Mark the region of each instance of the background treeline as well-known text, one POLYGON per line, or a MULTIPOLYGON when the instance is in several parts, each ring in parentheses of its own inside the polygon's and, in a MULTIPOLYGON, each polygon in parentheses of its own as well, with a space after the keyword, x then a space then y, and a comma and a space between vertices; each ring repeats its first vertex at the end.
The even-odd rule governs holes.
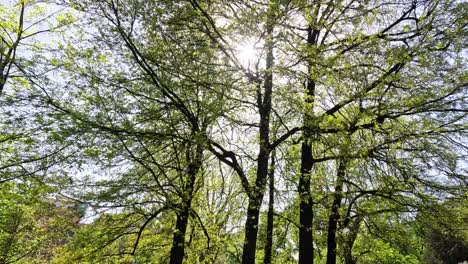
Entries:
POLYGON ((9 1, 0 3, 0 263, 347 263, 456 263, 468 260, 467 125, 467 2, 453 0, 414 0, 410 1, 350 0, 117 0, 9 1))

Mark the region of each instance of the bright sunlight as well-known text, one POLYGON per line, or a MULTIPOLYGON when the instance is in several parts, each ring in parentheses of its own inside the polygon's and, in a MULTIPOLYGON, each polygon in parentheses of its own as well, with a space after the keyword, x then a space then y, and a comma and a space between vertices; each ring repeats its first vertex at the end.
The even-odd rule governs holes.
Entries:
POLYGON ((255 64, 257 59, 258 59, 258 51, 253 41, 245 41, 240 43, 236 50, 238 55, 238 58, 241 64, 248 67, 255 64))

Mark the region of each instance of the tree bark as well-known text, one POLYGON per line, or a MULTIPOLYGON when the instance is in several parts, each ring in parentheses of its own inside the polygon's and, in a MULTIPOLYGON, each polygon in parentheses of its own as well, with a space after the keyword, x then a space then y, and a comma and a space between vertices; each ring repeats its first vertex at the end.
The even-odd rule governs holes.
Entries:
POLYGON ((264 264, 271 264, 272 255, 273 235, 274 213, 274 176, 275 156, 274 151, 272 151, 270 167, 269 178, 269 199, 267 219, 267 224, 266 237, 264 253, 264 264))
POLYGON ((170 264, 182 264, 185 254, 185 237, 189 218, 191 210, 191 206, 193 195, 196 176, 201 167, 202 163, 202 147, 197 144, 195 152, 193 157, 191 157, 192 153, 188 149, 186 155, 187 160, 191 160, 189 165, 187 175, 188 173, 187 181, 184 187, 184 190, 182 198, 182 204, 180 210, 177 212, 176 227, 173 237, 172 247, 170 253, 170 264))
POLYGON ((339 210, 341 206, 343 185, 345 173, 346 162, 342 160, 339 163, 337 173, 337 177, 335 186, 335 190, 333 196, 333 200, 331 210, 329 217, 328 225, 327 238, 327 264, 336 264, 336 250, 337 248, 336 235, 338 223, 340 219, 339 210))
MULTIPOLYGON (((309 61, 308 66, 308 73, 306 85, 306 89, 304 119, 304 129, 303 134, 304 140, 301 149, 301 173, 298 188, 300 203, 300 207, 299 250, 299 264, 309 264, 313 263, 314 250, 313 243, 313 202, 312 195, 310 188, 311 172, 314 164, 312 152, 312 144, 311 139, 313 127, 312 128, 313 118, 313 107, 315 92, 315 83, 311 76, 313 66, 309 61)), ((314 45, 317 43, 318 31, 309 26, 307 32, 307 45, 314 45)))
POLYGON ((173 238, 172 246, 170 256, 170 264, 182 264, 185 253, 185 236, 188 223, 189 212, 190 208, 183 208, 181 212, 177 214, 176 229, 173 238))
POLYGON ((313 164, 311 150, 311 144, 303 141, 302 146, 301 171, 301 175, 298 188, 300 200, 300 218, 299 241, 299 264, 308 264, 313 263, 313 257, 314 253, 312 227, 313 229, 313 204, 312 195, 310 191, 310 184, 311 172, 313 164))
POLYGON ((259 219, 260 206, 262 201, 263 195, 260 195, 254 198, 250 198, 248 207, 246 224, 245 225, 245 238, 242 259, 242 263, 248 263, 254 264, 255 262, 256 245, 257 239, 259 219))
POLYGON ((359 216, 353 221, 351 226, 349 228, 349 232, 346 237, 345 239, 344 248, 344 256, 345 264, 356 264, 356 260, 353 258, 352 254, 352 250, 359 231, 361 220, 362 222, 362 217, 359 216))
POLYGON ((257 101, 260 118, 259 129, 259 152, 257 162, 257 173, 254 187, 248 190, 249 196, 249 202, 245 227, 245 238, 242 259, 242 264, 254 264, 255 260, 256 246, 258 230, 260 208, 266 187, 266 183, 268 175, 268 168, 270 152, 270 145, 269 140, 270 128, 271 100, 273 85, 273 76, 272 69, 274 61, 273 52, 273 44, 274 10, 268 10, 267 18, 265 46, 267 51, 266 58, 266 65, 263 92, 258 83, 257 85, 257 101))

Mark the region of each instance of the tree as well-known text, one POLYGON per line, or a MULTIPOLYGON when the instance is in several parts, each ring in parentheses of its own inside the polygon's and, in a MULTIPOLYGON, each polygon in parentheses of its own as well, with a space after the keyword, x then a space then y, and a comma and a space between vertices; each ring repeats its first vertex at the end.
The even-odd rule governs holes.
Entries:
MULTIPOLYGON (((25 37, 23 36, 24 32, 24 21, 26 1, 20 1, 16 4, 19 6, 19 11, 17 16, 13 14, 14 22, 9 20, 5 17, 3 22, 1 26, 2 30, 1 40, 0 45, 0 95, 2 91, 10 74, 10 72, 16 61, 16 54, 18 47, 20 43, 25 37)), ((5 13, 2 12, 2 16, 11 16, 11 15, 7 13, 7 9, 2 5, 2 11, 5 10, 5 13)))
MULTIPOLYGON (((219 137, 207 137, 203 139, 211 153, 236 171, 248 199, 245 228, 245 239, 242 262, 253 263, 255 259, 260 210, 265 191, 268 172, 268 158, 271 151, 299 130, 303 132, 301 176, 298 185, 300 206, 299 247, 299 262, 310 263, 313 259, 313 214, 315 199, 310 190, 312 175, 319 171, 319 163, 336 168, 329 171, 345 171, 329 164, 334 160, 338 160, 337 164, 355 159, 374 159, 396 169, 401 177, 416 178, 417 165, 425 156, 414 156, 412 165, 404 166, 397 161, 413 150, 409 146, 440 138, 445 133, 464 132, 459 121, 464 117, 464 110, 458 106, 462 98, 463 79, 448 81, 442 76, 435 76, 434 71, 455 73, 460 61, 445 61, 442 54, 458 56, 460 39, 447 25, 455 24, 462 28, 457 15, 447 16, 445 10, 457 10, 461 7, 457 3, 415 2, 394 3, 378 2, 359 3, 352 1, 343 4, 325 3, 318 5, 296 2, 272 2, 258 3, 253 6, 248 3, 234 3, 223 9, 216 3, 209 4, 192 1, 188 4, 181 4, 183 13, 193 15, 190 34, 202 36, 223 60, 218 69, 229 69, 245 81, 229 91, 230 103, 253 106, 257 115, 258 150, 251 163, 248 156, 239 160, 242 155, 225 146, 219 137), (295 112, 302 113, 303 124, 287 131, 274 142, 270 142, 270 125, 273 93, 282 91, 279 86, 273 91, 274 75, 276 71, 296 85, 306 79, 302 99, 295 112), (264 19, 258 34, 263 46, 264 61, 258 58, 255 69, 240 64, 234 54, 230 35, 237 31, 228 31, 231 22, 253 29, 255 22, 242 17, 219 27, 214 17, 217 12, 235 17, 233 13, 255 13, 264 19), (295 60, 304 67, 276 64, 273 60, 275 51, 295 60), (250 100, 242 100, 236 92, 252 86, 255 93, 240 94, 250 100), (438 82, 442 85, 433 93, 426 94, 426 88, 438 82), (251 177, 242 162, 256 167, 251 177), (432 113, 445 113, 445 118, 433 119, 432 113), (280 35, 292 36, 293 41, 288 43, 280 35), (293 50, 285 48, 291 43, 293 50), (403 100, 411 95, 413 100, 403 100)), ((146 42, 135 44, 144 35, 140 28, 133 32, 132 5, 120 6, 117 2, 97 3, 98 8, 111 11, 103 14, 117 31, 136 63, 161 91, 161 97, 167 99, 182 117, 176 123, 185 122, 196 135, 197 127, 185 102, 178 99, 180 90, 172 90, 174 86, 163 85, 152 65, 155 61, 164 66, 165 57, 155 59, 142 49, 146 42)), ((330 212, 328 250, 329 264, 336 261, 336 232, 344 175, 337 172, 334 197, 330 212)), ((166 38, 166 46, 175 42, 185 48, 186 39, 166 38)), ((366 190, 366 180, 358 177, 361 190, 366 190)), ((191 56, 189 52, 173 56, 180 61, 181 56, 191 56)), ((164 11, 180 10, 167 4, 164 11)), ((181 18, 176 16, 173 23, 179 25, 181 18)), ((232 117, 233 125, 243 124, 232 117)), ((238 111, 233 116, 243 115, 248 112, 238 111)), ((200 110, 207 115, 212 109, 200 110)), ((401 186, 405 190, 413 184, 401 186)), ((157 64, 158 70, 165 70, 157 64)), ((315 189, 324 188, 318 184, 315 189)))
MULTIPOLYGON (((117 217, 130 231, 119 230, 135 240, 132 250, 124 247, 119 253, 134 255, 145 228, 164 211, 169 210, 175 213, 174 233, 170 256, 170 263, 181 263, 184 257, 186 232, 192 209, 191 205, 199 179, 203 172, 204 152, 206 148, 206 133, 222 108, 224 83, 211 84, 202 79, 218 74, 220 70, 213 67, 217 60, 205 36, 196 37, 196 31, 188 39, 183 27, 178 24, 180 20, 191 19, 194 15, 191 9, 177 3, 149 3, 145 5, 136 1, 126 3, 99 1, 75 3, 77 9, 85 15, 88 22, 102 29, 103 36, 86 42, 84 51, 67 44, 59 64, 67 66, 63 70, 70 74, 65 85, 74 84, 68 91, 43 89, 46 103, 56 111, 56 116, 62 118, 63 127, 75 127, 84 143, 81 151, 75 155, 89 160, 105 168, 120 160, 125 165, 119 173, 119 179, 99 181, 97 196, 84 196, 100 207, 122 210, 136 222, 117 217), (173 9, 173 17, 160 17, 157 10, 173 9), (143 22, 148 26, 139 30, 133 27, 143 22), (63 104, 68 95, 75 100, 63 104), (122 68, 114 68, 118 60, 122 68), (151 43, 161 43, 158 48, 151 43), (143 8, 134 14, 137 7, 143 8), (146 9, 153 11, 148 16, 146 9), (127 172, 126 166, 132 167, 127 172)), ((116 232, 105 245, 118 241, 122 234, 116 232)))
MULTIPOLYGON (((1 31, 0 36, 0 94, 4 93, 4 88, 10 78, 14 80, 12 87, 17 90, 21 87, 29 87, 28 82, 42 76, 40 64, 42 62, 40 54, 43 51, 41 38, 45 36, 52 38, 55 34, 65 32, 74 21, 73 16, 65 10, 46 2, 20 0, 18 1, 10 1, 9 6, 5 4, 1 4, 2 11, 0 15, 2 19, 0 26, 1 31), (48 14, 47 8, 54 9, 53 14, 48 14)), ((54 47, 50 46, 46 50, 53 50, 54 47)))
POLYGON ((83 216, 83 212, 75 201, 68 200, 58 196, 54 197, 55 190, 34 179, 27 181, 17 182, 11 181, 5 182, 0 186, 1 190, 0 199, 0 211, 2 216, 0 220, 0 259, 1 263, 39 263, 51 261, 55 248, 61 245, 71 239, 71 235, 77 228, 79 220, 83 216))
MULTIPOLYGON (((58 67, 38 81, 32 80, 31 91, 24 92, 37 110, 28 127, 9 117, 14 126, 33 128, 47 123, 49 140, 55 148, 50 168, 56 175, 75 175, 75 182, 66 192, 94 206, 98 220, 83 229, 74 241, 64 249, 67 261, 88 261, 91 257, 106 262, 125 256, 122 261, 165 262, 175 263, 205 261, 254 263, 264 252, 264 262, 269 263, 275 260, 304 263, 323 262, 385 262, 394 257, 395 261, 414 262, 422 252, 402 245, 399 235, 407 231, 407 240, 417 241, 414 231, 414 214, 438 200, 461 195, 465 186, 466 138, 466 114, 465 19, 466 4, 455 1, 301 1, 297 0, 239 1, 188 1, 91 0, 87 1, 62 1, 81 18, 59 45, 60 53, 44 56, 47 67, 58 67), (250 45, 257 54, 243 59, 237 50, 250 45), (228 179, 225 174, 237 176, 228 180, 231 189, 215 190, 228 179), (227 202, 202 196, 211 195, 229 198, 227 202), (263 200, 268 186, 270 192, 268 208, 263 200), (244 213, 222 212, 226 208, 236 208, 244 213), (151 243, 165 240, 173 241, 159 247, 151 243), (370 240, 376 243, 374 248, 364 244, 370 240)), ((22 163, 10 154, 8 169, 13 180, 22 163)), ((39 160, 45 159, 38 146, 29 147, 39 160)))
POLYGON ((468 260, 467 249, 468 243, 466 213, 466 206, 467 200, 465 195, 452 197, 443 203, 437 203, 418 214, 417 222, 420 224, 422 236, 426 243, 424 259, 427 263, 458 263, 468 260))
MULTIPOLYGON (((312 263, 312 238, 313 200, 309 190, 309 178, 314 164, 331 158, 312 157, 312 150, 320 157, 322 141, 332 149, 333 143, 346 138, 347 134, 362 133, 383 123, 387 123, 386 127, 379 127, 388 131, 392 129, 392 120, 401 120, 401 116, 419 116, 431 112, 453 112, 453 123, 464 115, 462 109, 455 107, 449 110, 440 104, 448 96, 457 94, 463 83, 448 85, 446 90, 439 90, 438 95, 431 99, 421 97, 417 101, 396 101, 392 90, 407 89, 414 97, 419 88, 425 87, 428 82, 409 82, 409 74, 416 69, 431 75, 432 69, 428 68, 437 65, 435 61, 431 61, 431 65, 424 63, 424 59, 431 54, 456 53, 458 40, 453 39, 444 21, 446 9, 460 10, 461 6, 451 2, 441 3, 424 2, 400 3, 375 2, 361 3, 351 1, 338 5, 330 3, 298 6, 299 11, 304 17, 305 27, 290 27, 307 35, 301 39, 307 44, 307 53, 303 56, 307 71, 306 77, 303 136, 302 166, 299 190, 302 206, 300 212, 301 226, 300 263, 312 263), (312 149, 312 134, 317 145, 312 149), (382 12, 391 6, 393 12, 382 12), (326 136, 337 132, 342 135, 336 136, 326 136), (441 32, 449 33, 442 38, 441 32), (373 67, 383 63, 384 67, 373 67), (346 33, 341 30, 348 27, 346 33), (330 96, 319 96, 327 93, 330 96)), ((330 254, 333 250, 333 235, 330 234, 330 254)), ((337 160, 342 154, 346 158, 349 153, 331 155, 337 160)), ((334 256, 329 254, 329 263, 335 263, 334 256)), ((457 18, 451 16, 449 23, 457 23, 457 18)), ((363 145, 369 144, 371 140, 357 143, 363 145)), ((341 186, 338 179, 336 187, 341 186)), ((339 195, 335 201, 339 204, 339 195)), ((332 230, 335 224, 330 222, 332 230)), ((374 134, 373 139, 380 138, 374 134)), ((296 50, 302 51, 299 45, 296 50)))

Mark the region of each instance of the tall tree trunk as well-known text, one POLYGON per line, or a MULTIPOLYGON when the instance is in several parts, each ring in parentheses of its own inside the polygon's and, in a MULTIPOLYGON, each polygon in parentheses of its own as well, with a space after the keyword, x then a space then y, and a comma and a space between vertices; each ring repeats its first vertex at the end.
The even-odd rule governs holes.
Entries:
POLYGON ((271 156, 270 166, 269 179, 269 199, 267 219, 267 224, 266 237, 264 253, 264 264, 271 264, 272 255, 273 235, 274 213, 274 176, 275 156, 275 152, 273 149, 271 156))
POLYGON ((345 264, 356 264, 356 262, 352 255, 352 250, 359 231, 360 223, 361 225, 362 217, 360 216, 353 221, 351 226, 349 227, 349 231, 345 238, 344 249, 344 256, 345 264))
POLYGON ((327 264, 336 264, 336 247, 337 249, 336 235, 337 227, 339 219, 340 219, 339 210, 341 206, 343 185, 345 173, 346 163, 343 159, 339 163, 337 173, 337 177, 335 186, 335 190, 333 196, 333 200, 331 210, 329 217, 328 225, 327 240, 327 264))
POLYGON ((185 253, 185 236, 188 223, 189 213, 190 208, 185 207, 177 214, 176 229, 174 233, 171 251, 170 256, 170 264, 182 264, 185 253))
POLYGON ((268 169, 270 149, 269 137, 270 131, 271 100, 273 84, 273 76, 272 69, 274 60, 273 55, 273 36, 274 10, 269 9, 267 14, 266 37, 266 48, 267 52, 266 59, 266 64, 263 93, 259 83, 257 86, 257 102, 259 110, 260 119, 259 130, 259 151, 257 163, 257 173, 254 187, 248 190, 249 196, 249 202, 245 227, 245 239, 243 249, 242 264, 254 264, 255 260, 256 246, 258 230, 260 208, 266 187, 266 183, 268 175, 268 169))
POLYGON ((299 264, 308 264, 313 263, 313 257, 314 253, 312 228, 313 222, 313 204, 312 195, 310 191, 310 184, 311 172, 313 164, 311 152, 311 144, 308 142, 303 142, 302 145, 301 171, 301 175, 298 188, 300 200, 300 217, 299 240, 299 264))
POLYGON ((249 202, 247 214, 247 218, 245 226, 245 238, 242 259, 242 263, 245 264, 245 263, 254 264, 255 262, 256 245, 257 239, 259 219, 259 215, 261 203, 263 198, 263 194, 253 198, 249 198, 249 202))
POLYGON ((185 237, 189 218, 191 210, 191 206, 196 176, 201 167, 202 163, 202 148, 199 144, 196 147, 195 153, 193 153, 193 158, 190 149, 187 150, 186 157, 188 161, 190 161, 187 174, 188 175, 187 180, 184 187, 184 192, 182 197, 182 204, 180 209, 177 213, 176 225, 176 229, 173 236, 172 247, 170 253, 170 264, 182 264, 185 254, 185 237))
MULTIPOLYGON (((299 264, 309 264, 313 263, 314 250, 313 243, 313 203, 312 194, 310 190, 310 185, 311 173, 314 163, 312 153, 312 144, 311 139, 313 127, 312 128, 313 114, 313 107, 315 92, 315 83, 311 76, 313 65, 309 62, 308 69, 308 73, 306 85, 305 107, 304 114, 304 128, 303 135, 304 139, 301 150, 301 173, 298 188, 300 202, 300 206, 299 249, 299 264)), ((309 26, 308 29, 307 44, 311 46, 316 44, 318 36, 318 31, 309 26)))

